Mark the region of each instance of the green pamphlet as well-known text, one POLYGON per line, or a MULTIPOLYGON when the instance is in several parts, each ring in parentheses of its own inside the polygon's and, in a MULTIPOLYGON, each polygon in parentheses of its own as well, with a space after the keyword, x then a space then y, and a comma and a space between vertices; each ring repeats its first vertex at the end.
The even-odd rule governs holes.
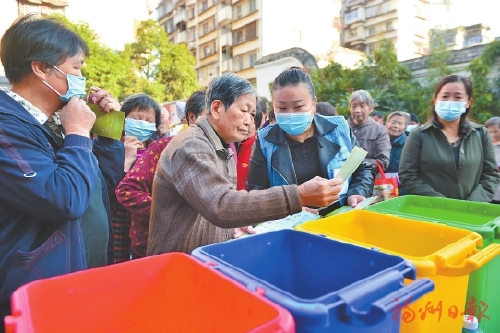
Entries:
POLYGON ((98 105, 89 103, 86 103, 90 108, 96 115, 96 120, 91 130, 94 133, 100 136, 111 138, 117 140, 121 140, 124 125, 125 117, 125 113, 121 111, 117 111, 113 110, 108 113, 106 113, 100 110, 98 105))

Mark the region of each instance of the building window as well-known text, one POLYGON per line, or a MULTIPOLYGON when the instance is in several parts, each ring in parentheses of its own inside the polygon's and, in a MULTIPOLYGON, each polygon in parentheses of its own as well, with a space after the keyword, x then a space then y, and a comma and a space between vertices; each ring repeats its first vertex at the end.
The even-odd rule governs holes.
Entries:
POLYGON ((256 38, 257 36, 257 31, 256 22, 253 22, 245 27, 245 41, 251 40, 256 38))
POLYGON ((445 40, 445 43, 448 44, 455 44, 455 36, 447 36, 445 40))
POLYGON ((202 1, 201 11, 203 12, 207 10, 208 8, 208 0, 203 0, 205 1, 202 1))
POLYGON ((249 3, 249 13, 251 13, 255 11, 256 9, 256 5, 255 0, 250 0, 249 3))
POLYGON ((202 26, 203 30, 203 33, 204 35, 208 33, 209 31, 209 25, 210 24, 206 23, 202 26))
POLYGON ((352 21, 356 19, 357 19, 358 15, 357 10, 358 9, 354 10, 346 14, 346 22, 352 21))
POLYGON ((241 18, 242 16, 242 7, 243 6, 239 5, 236 8, 236 18, 241 18))
POLYGON ((467 46, 473 44, 482 43, 483 39, 483 37, 481 36, 475 36, 473 37, 467 38, 464 44, 467 46))
POLYGON ((376 34, 376 30, 375 27, 370 27, 369 30, 369 36, 372 36, 376 34))
POLYGON ((211 55, 211 50, 212 52, 210 45, 209 47, 208 45, 204 47, 204 56, 207 57, 210 55, 211 55))
POLYGON ((357 34, 357 29, 353 29, 349 30, 349 38, 352 38, 357 37, 358 33, 357 34))
POLYGON ((255 53, 253 53, 249 55, 249 63, 250 67, 254 67, 255 63, 257 59, 257 54, 255 53))
POLYGON ((386 23, 386 30, 389 31, 393 30, 394 28, 393 29, 393 25, 392 21, 390 21, 386 23))
POLYGON ((243 68, 243 59, 241 57, 237 57, 236 59, 237 71, 241 71, 243 68))
POLYGON ((243 38, 243 32, 242 30, 235 32, 235 44, 239 44, 243 42, 244 41, 243 38))

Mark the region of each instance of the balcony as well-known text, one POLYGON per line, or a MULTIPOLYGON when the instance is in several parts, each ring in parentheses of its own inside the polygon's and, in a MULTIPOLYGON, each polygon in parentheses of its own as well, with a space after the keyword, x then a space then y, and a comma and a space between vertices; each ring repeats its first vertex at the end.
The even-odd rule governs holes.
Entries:
POLYGON ((366 0, 346 0, 345 6, 346 8, 347 9, 354 6, 359 5, 364 5, 366 4, 366 0))
POLYGON ((187 41, 187 31, 183 31, 178 33, 177 33, 175 37, 175 44, 186 43, 187 41))
POLYGON ((345 14, 345 18, 344 18, 346 26, 350 25, 357 22, 364 22, 365 20, 365 13, 364 8, 358 8, 354 10, 345 14))
POLYGON ((215 27, 211 26, 203 26, 199 33, 199 36, 200 38, 216 30, 215 27))
POLYGON ((198 0, 186 0, 186 2, 185 6, 187 7, 192 5, 196 5, 197 1, 198 0))
POLYGON ((231 6, 224 6, 217 14, 217 21, 219 25, 225 21, 230 20, 228 21, 232 20, 232 10, 231 6))
POLYGON ((175 25, 176 25, 182 22, 186 22, 187 21, 187 17, 186 12, 185 10, 179 10, 174 16, 173 20, 174 24, 175 25))
POLYGON ((227 45, 231 46, 232 44, 232 35, 231 33, 228 33, 221 35, 220 40, 220 46, 222 47, 227 45))
POLYGON ((346 41, 352 45, 358 44, 358 43, 363 41, 365 40, 365 36, 364 33, 359 33, 355 35, 348 35, 346 41))
POLYGON ((217 53, 215 48, 211 47, 203 47, 201 51, 200 59, 204 59, 213 55, 217 53))

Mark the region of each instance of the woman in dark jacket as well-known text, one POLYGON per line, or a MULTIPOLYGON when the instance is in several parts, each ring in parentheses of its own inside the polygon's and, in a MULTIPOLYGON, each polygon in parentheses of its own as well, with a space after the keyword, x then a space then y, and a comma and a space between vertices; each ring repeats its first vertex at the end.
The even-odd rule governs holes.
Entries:
POLYGON ((407 138, 406 129, 408 125, 409 121, 409 114, 405 112, 400 111, 396 111, 389 114, 387 119, 386 126, 389 135, 391 146, 390 158, 388 167, 385 171, 388 173, 398 173, 401 154, 405 143, 407 138))
POLYGON ((472 84, 468 78, 455 75, 451 75, 442 79, 436 86, 434 92, 434 104, 432 121, 413 130, 404 146, 401 158, 399 175, 401 182, 408 194, 443 197, 482 202, 491 202, 497 186, 499 178, 492 142, 484 126, 469 121, 470 108, 473 101, 472 84))
MULTIPOLYGON (((328 179, 334 178, 342 165, 347 159, 353 147, 358 145, 347 123, 343 117, 325 117, 315 114, 316 97, 313 84, 309 75, 299 68, 292 68, 283 72, 275 79, 272 89, 272 104, 276 118, 276 124, 267 127, 259 130, 256 144, 251 157, 248 177, 247 190, 262 189, 289 184, 301 184, 317 176, 328 179)), ((349 179, 345 180, 341 193, 340 200, 319 212, 325 214, 343 205, 355 206, 367 197, 372 195, 373 187, 373 176, 370 165, 362 163, 349 179)))

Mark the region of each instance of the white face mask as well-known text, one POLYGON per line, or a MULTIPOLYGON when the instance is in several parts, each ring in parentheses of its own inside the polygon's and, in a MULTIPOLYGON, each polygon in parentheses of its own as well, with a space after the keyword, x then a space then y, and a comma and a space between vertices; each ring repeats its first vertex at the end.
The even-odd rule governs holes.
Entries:
POLYGON ((417 128, 417 124, 411 124, 413 125, 408 125, 406 129, 407 132, 411 132, 413 129, 417 128))

